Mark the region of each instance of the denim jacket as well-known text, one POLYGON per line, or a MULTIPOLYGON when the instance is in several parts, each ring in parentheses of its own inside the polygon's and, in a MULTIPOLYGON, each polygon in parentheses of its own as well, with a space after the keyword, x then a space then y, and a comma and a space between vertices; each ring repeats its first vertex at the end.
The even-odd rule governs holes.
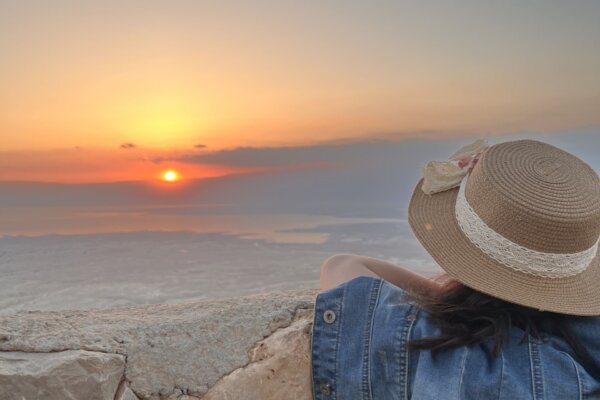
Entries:
MULTIPOLYGON (((559 337, 547 336, 540 340, 523 340, 523 331, 516 327, 498 357, 493 358, 485 348, 489 343, 461 347, 440 353, 434 360, 429 350, 408 349, 407 344, 410 339, 437 336, 440 332, 427 317, 426 313, 408 300, 403 290, 381 278, 360 276, 318 294, 316 300, 311 345, 311 379, 314 400, 471 400, 555 400, 600 399, 600 382, 580 364, 571 348, 559 337)), ((596 360, 600 359, 600 318, 592 317, 583 318, 573 317, 573 329, 596 360)))

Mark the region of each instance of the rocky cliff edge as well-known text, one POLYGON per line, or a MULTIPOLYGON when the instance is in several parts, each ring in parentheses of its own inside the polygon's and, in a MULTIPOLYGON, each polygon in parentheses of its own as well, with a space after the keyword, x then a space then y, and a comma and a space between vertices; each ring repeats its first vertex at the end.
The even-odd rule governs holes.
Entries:
POLYGON ((32 311, 0 316, 0 400, 62 400, 66 399, 97 400, 197 400, 259 400, 312 400, 310 373, 310 337, 312 329, 314 302, 319 289, 303 289, 213 300, 194 301, 106 310, 47 312, 32 311))

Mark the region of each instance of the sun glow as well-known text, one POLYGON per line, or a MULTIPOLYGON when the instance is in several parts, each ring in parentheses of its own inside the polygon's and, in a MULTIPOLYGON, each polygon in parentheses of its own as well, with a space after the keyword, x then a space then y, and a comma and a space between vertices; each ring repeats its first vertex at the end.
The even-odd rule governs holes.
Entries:
POLYGON ((179 180, 180 178, 179 173, 173 170, 167 170, 169 171, 165 171, 162 175, 163 180, 167 182, 175 182, 179 180))

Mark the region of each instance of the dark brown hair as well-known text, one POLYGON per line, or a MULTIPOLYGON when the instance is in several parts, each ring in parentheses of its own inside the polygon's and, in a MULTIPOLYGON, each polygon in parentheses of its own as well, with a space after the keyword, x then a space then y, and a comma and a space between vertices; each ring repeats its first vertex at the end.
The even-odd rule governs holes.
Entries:
POLYGON ((483 344, 490 339, 493 344, 489 350, 493 357, 498 356, 503 345, 508 339, 512 327, 517 327, 523 330, 523 342, 529 338, 541 339, 546 335, 557 335, 563 338, 572 348, 576 356, 585 368, 595 376, 600 378, 600 368, 574 333, 570 326, 569 321, 573 316, 543 311, 507 302, 470 288, 455 280, 447 279, 438 292, 427 294, 412 295, 413 299, 428 313, 428 317, 438 326, 441 332, 440 336, 413 340, 409 342, 409 347, 417 349, 431 350, 433 358, 441 352, 461 346, 483 344))

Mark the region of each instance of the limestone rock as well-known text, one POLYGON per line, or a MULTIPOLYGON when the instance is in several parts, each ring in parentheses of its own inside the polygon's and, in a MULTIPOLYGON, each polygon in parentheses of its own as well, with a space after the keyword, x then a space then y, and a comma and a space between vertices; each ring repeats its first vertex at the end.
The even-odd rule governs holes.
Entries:
POLYGON ((67 350, 53 353, 38 353, 4 352, 0 353, 0 397, 4 400, 40 399, 49 400, 78 399, 95 400, 112 400, 124 372, 125 360, 121 355, 81 350, 67 350))
POLYGON ((114 396, 114 400, 139 400, 139 399, 133 392, 126 383, 127 382, 123 381, 122 380, 121 385, 117 391, 116 395, 114 396))
MULTIPOLYGON (((294 331, 298 325, 287 331, 277 329, 289 327, 295 316, 304 315, 305 319, 310 319, 318 289, 300 289, 213 300, 189 301, 173 304, 139 306, 108 310, 41 312, 24 312, 0 316, 0 356, 6 352, 61 352, 67 350, 83 350, 126 355, 125 379, 133 394, 144 400, 158 400, 189 397, 202 398, 217 382, 237 369, 259 361, 249 359, 249 351, 255 348, 256 344, 274 333, 302 336, 294 331)), ((292 379, 284 369, 280 370, 278 365, 287 361, 300 364, 306 362, 299 357, 302 347, 299 340, 295 350, 280 357, 274 355, 277 345, 274 341, 264 345, 273 350, 266 355, 281 373, 282 379, 292 379)), ((8 382, 4 381, 0 386, 0 393, 8 382)), ((110 398, 115 398, 116 385, 110 398)), ((262 397, 266 399, 282 397, 262 397)), ((81 397, 86 400, 92 397, 81 397)))
POLYGON ((126 387, 120 399, 116 399, 119 400, 139 400, 138 398, 129 387, 126 387))
POLYGON ((287 400, 312 400, 310 369, 310 339, 312 328, 312 313, 301 313, 290 326, 280 329, 264 340, 259 342, 249 355, 250 363, 246 366, 236 370, 223 378, 201 399, 205 400, 224 400, 233 399, 256 400, 270 399, 287 400))

